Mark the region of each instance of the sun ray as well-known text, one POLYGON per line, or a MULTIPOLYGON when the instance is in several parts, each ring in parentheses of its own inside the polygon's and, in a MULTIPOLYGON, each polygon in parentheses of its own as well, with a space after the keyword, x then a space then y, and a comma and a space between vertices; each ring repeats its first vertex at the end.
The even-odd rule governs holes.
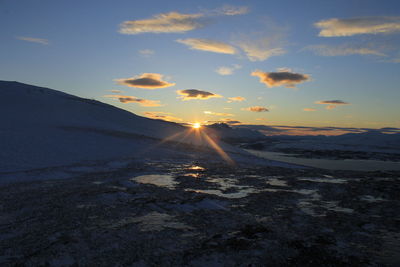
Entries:
POLYGON ((202 135, 205 139, 218 154, 230 165, 235 165, 235 163, 221 147, 210 137, 203 131, 202 130, 202 135))

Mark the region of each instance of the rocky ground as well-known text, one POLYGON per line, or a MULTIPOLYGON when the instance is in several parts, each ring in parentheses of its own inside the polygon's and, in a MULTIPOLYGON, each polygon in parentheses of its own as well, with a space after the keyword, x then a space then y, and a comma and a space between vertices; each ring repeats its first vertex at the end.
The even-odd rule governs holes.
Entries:
MULTIPOLYGON (((0 186, 0 266, 400 266, 400 172, 365 172, 329 171, 314 169, 293 169, 259 166, 226 166, 220 163, 197 159, 151 162, 127 160, 116 169, 78 172, 86 167, 75 167, 76 174, 69 178, 41 180, 0 186)), ((41 176, 40 171, 32 174, 41 176)))

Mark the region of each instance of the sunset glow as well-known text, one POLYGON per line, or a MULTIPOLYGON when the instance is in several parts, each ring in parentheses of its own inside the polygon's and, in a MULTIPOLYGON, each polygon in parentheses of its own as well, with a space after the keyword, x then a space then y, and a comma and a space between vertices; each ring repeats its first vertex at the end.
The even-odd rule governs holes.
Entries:
MULTIPOLYGON (((90 2, 82 1, 73 6, 63 0, 59 6, 48 0, 38 6, 26 0, 4 2, 1 7, 6 11, 0 18, 1 25, 9 25, 0 37, 4 53, 0 70, 3 78, 56 89, 85 98, 98 100, 136 114, 156 119, 191 125, 193 121, 225 122, 230 125, 299 126, 320 128, 322 132, 327 127, 369 129, 400 128, 398 99, 400 99, 399 83, 400 45, 400 2, 388 1, 382 4, 369 0, 362 10, 356 0, 338 0, 328 6, 320 1, 263 1, 259 0, 239 1, 169 1, 167 6, 163 1, 132 2, 124 1, 117 5, 111 2, 95 5, 98 12, 92 12, 93 6, 90 2), (72 16, 75 27, 66 27, 72 16), (42 14, 44 22, 33 14, 42 14), (52 14, 61 14, 66 17, 58 18, 52 14), (288 5, 294 13, 288 13, 288 5)), ((193 129, 201 129, 196 123, 193 129)))
POLYGON ((192 124, 192 128, 197 129, 201 128, 201 124, 198 122, 192 124))

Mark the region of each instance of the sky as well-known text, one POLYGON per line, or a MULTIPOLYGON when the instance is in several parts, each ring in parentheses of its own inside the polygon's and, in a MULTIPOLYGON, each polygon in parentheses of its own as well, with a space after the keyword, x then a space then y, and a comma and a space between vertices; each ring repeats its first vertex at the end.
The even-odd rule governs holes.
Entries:
POLYGON ((257 1, 253 0, 215 1, 152 1, 0 0, 0 79, 21 82, 51 88, 86 98, 95 99, 122 108, 139 115, 182 123, 199 122, 203 123, 224 122, 231 124, 278 125, 318 127, 346 127, 367 128, 400 127, 400 1, 394 0, 371 1, 367 0, 305 1, 257 1))

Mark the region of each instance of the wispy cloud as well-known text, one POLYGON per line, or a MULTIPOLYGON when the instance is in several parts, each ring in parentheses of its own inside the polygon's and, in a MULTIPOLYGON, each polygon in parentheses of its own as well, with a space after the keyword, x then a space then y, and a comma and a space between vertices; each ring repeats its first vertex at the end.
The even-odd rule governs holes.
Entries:
POLYGON ((37 43, 45 45, 48 45, 49 44, 49 40, 41 38, 29 37, 21 36, 17 36, 16 39, 25 41, 30 42, 37 43))
POLYGON ((183 101, 189 100, 193 100, 197 99, 202 100, 206 100, 212 98, 220 98, 223 96, 206 91, 194 89, 187 89, 185 90, 181 90, 177 91, 177 93, 183 101))
POLYGON ((154 119, 159 119, 167 121, 184 121, 180 118, 172 116, 173 115, 172 113, 162 112, 145 112, 143 113, 146 117, 154 119))
POLYGON ((350 103, 342 101, 343 100, 326 100, 322 101, 318 101, 314 102, 317 104, 321 104, 326 105, 326 109, 328 109, 328 110, 336 108, 337 106, 344 105, 349 105, 350 103))
POLYGON ((304 108, 303 111, 309 112, 313 112, 317 110, 313 108, 304 108))
POLYGON ((263 32, 255 32, 243 34, 235 35, 233 43, 242 49, 246 56, 250 61, 263 61, 273 56, 277 56, 282 55, 286 53, 285 48, 284 50, 287 29, 284 27, 276 25, 273 21, 268 21, 264 26, 263 32))
POLYGON ((209 111, 204 111, 204 114, 208 115, 219 116, 234 116, 234 114, 228 113, 221 113, 209 111))
POLYGON ((176 12, 170 12, 158 14, 150 18, 138 20, 128 20, 120 24, 119 32, 123 34, 159 33, 183 33, 204 27, 205 25, 209 23, 209 18, 217 16, 227 16, 242 15, 248 13, 249 11, 248 7, 244 6, 239 6, 225 5, 221 7, 213 10, 204 10, 200 12, 192 14, 187 14, 176 12))
POLYGON ((143 73, 141 75, 129 78, 117 79, 115 80, 118 84, 127 86, 148 89, 155 89, 168 87, 173 86, 176 84, 174 83, 170 83, 162 80, 163 75, 155 73, 143 73))
POLYGON ((149 19, 137 20, 132 20, 123 22, 120 26, 119 32, 123 34, 130 34, 153 33, 182 33, 203 27, 205 23, 200 20, 204 15, 200 13, 196 14, 182 14, 178 12, 170 12, 156 15, 149 19))
POLYGON ((222 66, 216 69, 216 72, 221 75, 231 75, 235 72, 234 71, 241 68, 241 66, 237 64, 235 64, 229 67, 225 66, 222 66))
POLYGON ((137 103, 142 106, 147 107, 156 107, 161 106, 160 101, 149 100, 145 99, 138 98, 134 96, 118 95, 105 95, 104 97, 117 99, 118 100, 122 103, 137 103))
POLYGON ((334 18, 326 20, 322 20, 314 24, 318 28, 320 28, 319 36, 328 37, 346 36, 350 36, 362 34, 378 34, 400 32, 400 16, 376 16, 374 17, 358 17, 354 18, 342 19, 334 18))
POLYGON ((282 55, 286 53, 284 49, 280 47, 272 47, 270 46, 268 38, 263 39, 265 40, 258 40, 254 42, 250 41, 241 41, 240 43, 236 44, 243 50, 250 61, 263 61, 273 56, 277 56, 282 55))
POLYGON ((236 53, 236 49, 232 46, 223 42, 213 40, 196 38, 189 38, 187 39, 181 39, 175 40, 178 42, 186 45, 190 47, 190 49, 199 50, 217 53, 230 54, 234 54, 236 53))
POLYGON ((142 49, 144 50, 140 50, 138 51, 140 55, 141 55, 145 57, 149 57, 155 54, 155 51, 150 49, 142 49))
POLYGON ((220 8, 218 8, 214 11, 218 14, 230 16, 247 14, 249 12, 249 8, 245 6, 239 6, 225 5, 220 8))
POLYGON ((269 110, 268 108, 260 106, 253 106, 246 108, 242 108, 242 110, 256 112, 268 112, 269 110))
POLYGON ((246 98, 239 96, 235 97, 229 97, 227 102, 229 103, 234 102, 241 102, 246 100, 246 98))
POLYGON ((267 86, 269 87, 273 87, 284 86, 288 88, 295 88, 296 85, 310 80, 310 76, 305 74, 296 73, 288 71, 270 72, 263 72, 259 70, 253 71, 250 75, 259 77, 261 83, 263 83, 267 86))
POLYGON ((110 92, 118 94, 122 93, 122 91, 120 90, 110 90, 110 92))
POLYGON ((306 50, 310 50, 314 52, 315 54, 323 56, 337 56, 356 55, 354 54, 363 55, 367 55, 386 56, 385 54, 375 49, 368 48, 364 47, 352 47, 348 45, 335 46, 329 45, 310 45, 305 48, 306 50))

